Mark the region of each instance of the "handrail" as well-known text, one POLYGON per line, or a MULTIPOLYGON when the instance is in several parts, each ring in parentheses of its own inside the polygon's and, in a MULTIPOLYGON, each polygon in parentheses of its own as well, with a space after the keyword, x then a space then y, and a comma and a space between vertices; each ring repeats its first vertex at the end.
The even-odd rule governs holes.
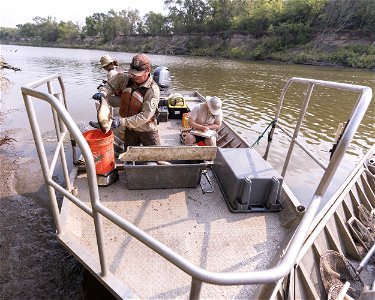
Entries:
MULTIPOLYGON (((95 170, 95 165, 89 146, 63 104, 53 95, 34 90, 38 87, 55 79, 59 81, 63 96, 64 103, 66 103, 65 93, 61 75, 55 74, 26 85, 21 88, 44 177, 47 186, 58 235, 62 234, 59 218, 59 213, 54 190, 58 185, 52 181, 52 176, 49 171, 47 159, 32 102, 31 97, 46 101, 66 126, 71 136, 77 143, 85 160, 92 211, 85 211, 93 217, 98 248, 102 277, 106 276, 108 272, 104 247, 103 233, 101 216, 105 217, 182 270, 192 277, 190 299, 199 298, 202 282, 220 285, 234 285, 268 283, 275 282, 289 274, 295 263, 299 252, 304 242, 310 227, 319 208, 322 197, 358 126, 370 102, 372 95, 371 89, 366 87, 320 81, 310 79, 296 78, 289 79, 282 93, 276 116, 278 118, 287 88, 293 82, 309 83, 309 91, 305 99, 303 113, 305 113, 313 88, 317 84, 342 88, 349 88, 362 93, 358 100, 347 128, 334 154, 306 212, 285 254, 278 265, 269 269, 249 272, 212 272, 201 268, 193 264, 167 246, 118 215, 100 202, 95 170)), ((80 199, 73 197, 67 198, 76 204, 80 199)), ((299 120, 300 125, 302 121, 303 116, 299 120)), ((299 133, 296 129, 295 135, 299 133)))
MULTIPOLYGON (((66 104, 66 98, 65 89, 63 83, 62 76, 58 74, 54 74, 47 77, 31 83, 22 87, 21 88, 29 120, 37 150, 38 155, 41 165, 44 178, 47 188, 58 235, 62 235, 62 230, 59 217, 59 212, 56 199, 56 195, 53 186, 51 185, 52 177, 50 173, 47 159, 43 144, 42 138, 31 97, 45 101, 50 104, 53 111, 57 113, 69 131, 71 135, 78 145, 85 160, 88 177, 89 192, 93 210, 92 214, 94 221, 97 242, 100 262, 102 271, 101 275, 105 277, 108 271, 104 251, 104 241, 101 218, 97 211, 93 208, 99 203, 99 195, 95 170, 95 163, 89 147, 83 136, 74 121, 69 114, 65 105, 54 96, 48 93, 35 90, 44 84, 47 84, 50 91, 50 82, 57 79, 62 92, 64 104, 66 104)), ((64 179, 69 182, 69 178, 64 179)), ((64 164, 63 168, 67 166, 64 164)))
MULTIPOLYGON (((280 128, 287 136, 291 138, 291 141, 281 175, 285 176, 292 152, 295 144, 296 144, 305 152, 321 167, 325 170, 325 171, 313 198, 317 195, 322 196, 325 192, 354 135, 357 130, 364 115, 372 99, 372 89, 366 86, 357 85, 304 78, 293 77, 288 80, 282 91, 274 119, 279 120, 284 100, 287 92, 292 83, 300 83, 307 84, 307 90, 301 111, 292 137, 285 128, 277 122, 276 127, 280 128), (323 163, 308 149, 298 140, 298 136, 311 96, 313 90, 316 85, 321 86, 334 88, 351 91, 359 92, 360 94, 355 104, 346 128, 342 135, 341 139, 327 167, 324 163, 323 163)), ((273 126, 269 134, 269 139, 263 159, 267 160, 268 155, 275 129, 273 126)))

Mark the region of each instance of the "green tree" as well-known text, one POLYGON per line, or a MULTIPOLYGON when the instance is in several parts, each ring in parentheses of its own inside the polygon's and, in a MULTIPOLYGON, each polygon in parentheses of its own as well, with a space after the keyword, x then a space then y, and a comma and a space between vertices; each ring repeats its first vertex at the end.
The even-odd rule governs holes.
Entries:
POLYGON ((30 38, 38 36, 38 30, 37 25, 29 22, 28 23, 15 25, 18 29, 18 35, 21 37, 30 37, 30 38))
POLYGON ((209 8, 209 13, 210 17, 207 23, 207 29, 214 32, 219 31, 224 31, 231 30, 235 25, 239 19, 248 16, 248 13, 246 9, 247 5, 247 0, 208 0, 209 8))
POLYGON ((71 21, 67 21, 69 22, 60 22, 57 27, 58 36, 58 40, 67 40, 75 38, 77 38, 81 35, 80 34, 79 26, 75 24, 71 21))
POLYGON ((117 36, 120 35, 121 29, 121 18, 118 14, 118 13, 111 9, 108 13, 104 19, 103 26, 103 36, 105 41, 109 41, 113 39, 117 36))
POLYGON ((168 25, 167 17, 166 17, 159 13, 149 12, 149 13, 145 15, 144 19, 145 33, 152 34, 150 35, 168 34, 170 33, 170 29, 168 25))
POLYGON ((204 26, 210 11, 211 10, 207 0, 165 0, 164 4, 169 10, 168 18, 170 19, 172 27, 173 33, 197 32, 201 32, 205 30, 204 26))
POLYGON ((127 13, 127 18, 129 26, 129 33, 132 34, 136 34, 138 29, 139 24, 142 23, 141 16, 140 18, 139 11, 136 9, 132 10, 129 10, 127 13))
POLYGON ((128 16, 128 12, 125 10, 123 10, 119 12, 120 21, 119 19, 120 33, 120 34, 125 35, 133 33, 133 25, 130 21, 128 16))
POLYGON ((38 35, 42 40, 47 41, 55 42, 57 39, 58 33, 57 29, 57 25, 58 25, 55 19, 50 16, 46 18, 42 18, 38 16, 32 19, 36 23, 38 35))
POLYGON ((19 30, 16 28, 12 28, 0 27, 0 39, 8 40, 9 39, 13 39, 17 37, 19 30))
POLYGON ((307 23, 314 20, 319 14, 323 6, 326 4, 327 0, 284 0, 284 6, 281 12, 280 17, 280 22, 290 21, 291 22, 298 22, 307 23))
POLYGON ((344 1, 336 0, 330 0, 325 5, 320 16, 321 25, 320 30, 323 32, 338 32, 346 30, 364 30, 363 34, 374 34, 375 22, 375 0, 348 0, 344 1))
POLYGON ((277 23, 279 15, 282 10, 284 2, 283 0, 247 0, 247 9, 248 15, 238 20, 236 27, 236 31, 249 32, 258 35, 264 35, 269 27, 277 23))
POLYGON ((106 15, 103 13, 94 13, 92 16, 86 17, 85 21, 85 25, 83 27, 82 31, 84 35, 90 36, 94 36, 98 35, 103 36, 103 26, 106 15))

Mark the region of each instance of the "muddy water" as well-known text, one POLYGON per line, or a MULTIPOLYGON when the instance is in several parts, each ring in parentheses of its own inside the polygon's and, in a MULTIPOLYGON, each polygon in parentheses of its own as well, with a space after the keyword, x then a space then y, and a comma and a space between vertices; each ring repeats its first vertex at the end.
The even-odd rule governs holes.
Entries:
MULTIPOLYGON (((265 63, 194 57, 179 56, 149 55, 154 66, 164 65, 170 68, 173 90, 196 90, 205 95, 222 97, 225 119, 252 145, 273 119, 278 99, 286 80, 291 77, 302 77, 364 85, 374 88, 374 72, 344 68, 315 67, 276 63, 265 63)), ((99 69, 98 59, 105 53, 117 58, 121 65, 127 66, 134 54, 72 49, 56 49, 2 45, 1 54, 10 65, 21 68, 21 72, 6 71, 5 76, 11 80, 12 84, 9 90, 2 95, 1 108, 1 134, 8 134, 18 141, 14 145, 16 154, 25 161, 23 173, 17 178, 16 188, 18 193, 30 193, 30 189, 38 190, 43 183, 38 160, 20 90, 20 86, 54 73, 62 73, 67 91, 68 108, 73 118, 80 128, 88 128, 88 121, 95 119, 96 113, 91 96, 105 75, 104 71, 99 69)), ((327 89, 317 89, 317 94, 313 98, 301 132, 304 142, 319 157, 326 163, 329 158, 329 153, 338 124, 347 121, 357 97, 351 94, 327 89)), ((297 151, 292 160, 285 179, 304 205, 307 205, 312 196, 322 172, 306 155, 297 151)), ((340 175, 329 189, 331 194, 361 156, 362 152, 369 148, 375 141, 374 117, 375 116, 374 100, 345 158, 346 166, 339 169, 340 175)), ((295 124, 303 99, 303 89, 293 88, 288 96, 283 108, 281 122, 295 124)), ((36 107, 37 113, 41 117, 39 122, 48 151, 53 152, 48 147, 48 141, 52 141, 54 128, 49 115, 51 109, 44 103, 38 103, 36 107)), ((281 161, 286 154, 289 141, 279 133, 275 138, 271 151, 270 161, 281 171, 282 167, 281 161)), ((254 147, 261 152, 266 148, 266 136, 254 147)), ((46 200, 42 205, 49 206, 46 200)))
MULTIPOLYGON (((154 66, 165 65, 170 69, 173 88, 177 90, 198 90, 204 95, 217 95, 223 99, 225 118, 250 144, 254 143, 273 118, 279 95, 287 79, 291 77, 302 77, 363 85, 374 87, 374 72, 370 71, 345 68, 336 68, 305 66, 289 64, 226 60, 214 58, 209 58, 178 56, 149 55, 154 66)), ((105 75, 103 70, 99 70, 98 59, 105 52, 94 50, 59 49, 13 46, 4 45, 1 52, 8 63, 22 69, 22 72, 7 71, 7 75, 14 83, 6 97, 2 109, 8 117, 2 129, 17 135, 19 139, 25 142, 21 147, 29 155, 34 155, 34 147, 20 91, 20 87, 24 84, 53 73, 63 74, 68 95, 68 107, 73 118, 80 127, 87 126, 88 121, 95 119, 95 110, 91 96, 105 75)), ((301 131, 304 141, 324 162, 328 162, 329 153, 338 124, 347 121, 356 99, 355 95, 328 89, 320 89, 312 101, 301 131)), ((313 193, 322 171, 305 155, 297 152, 294 156, 285 179, 297 195, 307 204, 313 193), (309 170, 309 175, 303 170, 307 165, 309 170)), ((343 169, 337 183, 346 176, 348 170, 357 162, 363 151, 369 148, 374 142, 374 119, 375 111, 374 100, 345 159, 347 163, 343 169)), ((281 121, 295 124, 303 99, 303 89, 294 89, 286 99, 282 112, 283 116, 281 121)), ((280 139, 275 138, 270 161, 281 170, 282 166, 280 162, 285 155, 289 141, 280 134, 280 139)), ((51 119, 45 118, 39 121, 47 141, 52 128, 51 119)), ((130 61, 133 54, 108 52, 125 66, 130 61)), ((255 146, 261 153, 265 148, 267 138, 263 138, 259 144, 255 146)), ((43 114, 50 111, 46 105, 41 104, 37 107, 43 114)))

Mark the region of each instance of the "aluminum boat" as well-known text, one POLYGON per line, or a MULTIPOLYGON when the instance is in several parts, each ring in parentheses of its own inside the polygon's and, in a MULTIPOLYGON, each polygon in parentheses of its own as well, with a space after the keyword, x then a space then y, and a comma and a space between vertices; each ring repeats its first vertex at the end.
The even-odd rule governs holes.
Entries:
MULTIPOLYGON (((290 78, 282 91, 272 125, 268 133, 268 142, 264 153, 258 153, 225 120, 218 133, 218 147, 185 146, 180 142, 183 133, 181 109, 169 109, 169 114, 158 126, 163 146, 151 147, 133 147, 124 153, 119 139, 115 138, 116 178, 103 185, 99 184, 103 177, 97 175, 93 155, 80 129, 70 115, 63 78, 56 73, 26 85, 21 88, 49 197, 56 228, 56 238, 71 253, 118 299, 138 298, 149 299, 289 299, 350 298, 374 299, 374 229, 373 224, 375 203, 374 190, 374 146, 361 161, 334 195, 322 206, 322 199, 338 168, 372 99, 372 91, 370 87, 302 78, 290 78), (344 90, 356 94, 351 115, 343 131, 339 134, 330 160, 322 160, 307 147, 300 135, 300 130, 315 87, 344 90), (324 172, 309 205, 305 208, 283 180, 295 147, 305 152, 324 172), (52 156, 47 153, 38 123, 38 115, 34 107, 35 101, 44 101, 50 105, 56 130, 56 149, 52 156), (286 127, 280 111, 291 86, 301 86, 306 89, 301 98, 300 115, 292 131, 286 127), (268 161, 274 133, 281 133, 290 142, 281 173, 277 173, 268 161), (345 274, 342 270, 325 271, 331 265, 323 259, 332 254, 346 263, 361 284, 355 287, 357 281, 336 274, 345 274), (61 183, 53 180, 57 165, 62 168, 65 181, 61 183), (74 164, 68 168, 67 157, 71 152, 74 164), (162 160, 171 163, 166 165, 149 163, 162 160), (331 276, 337 278, 328 285, 326 281, 331 276), (64 198, 60 207, 59 198, 64 198)), ((197 91, 178 91, 184 97, 188 110, 206 99, 197 91)), ((161 104, 166 104, 168 94, 161 98, 161 104)))

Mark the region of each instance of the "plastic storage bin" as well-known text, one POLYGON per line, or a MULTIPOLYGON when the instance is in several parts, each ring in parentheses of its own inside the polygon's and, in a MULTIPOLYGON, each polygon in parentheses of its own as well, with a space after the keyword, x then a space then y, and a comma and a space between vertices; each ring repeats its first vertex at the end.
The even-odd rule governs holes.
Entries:
POLYGON ((221 189, 225 197, 229 209, 234 212, 248 212, 271 211, 280 211, 282 208, 279 199, 283 178, 273 169, 271 165, 262 158, 255 150, 248 148, 218 148, 217 156, 214 162, 213 169, 215 175, 218 180, 221 189))

